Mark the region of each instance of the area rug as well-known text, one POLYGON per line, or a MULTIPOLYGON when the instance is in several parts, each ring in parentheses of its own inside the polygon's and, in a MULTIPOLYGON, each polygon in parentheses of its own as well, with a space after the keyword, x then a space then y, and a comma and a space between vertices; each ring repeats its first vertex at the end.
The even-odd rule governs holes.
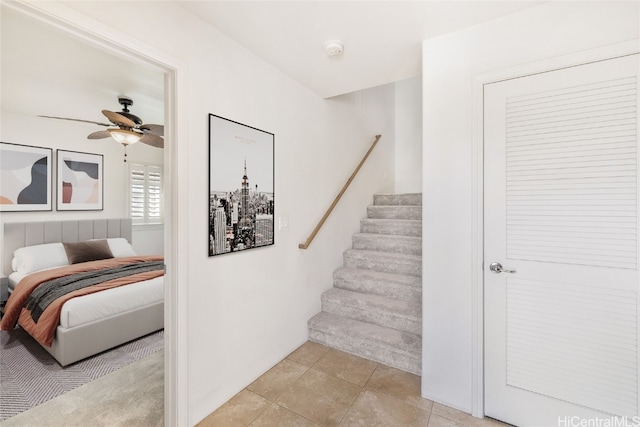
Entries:
POLYGON ((163 331, 159 331, 100 354, 68 366, 64 368, 32 338, 23 330, 19 328, 12 331, 0 331, 0 421, 4 420, 38 405, 64 393, 68 392, 129 364, 142 359, 164 348, 163 331))

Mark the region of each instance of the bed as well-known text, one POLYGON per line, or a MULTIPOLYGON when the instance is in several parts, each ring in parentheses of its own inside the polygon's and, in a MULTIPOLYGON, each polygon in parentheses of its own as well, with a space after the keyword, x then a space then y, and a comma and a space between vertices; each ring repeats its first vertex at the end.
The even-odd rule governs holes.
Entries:
MULTIPOLYGON (((164 325, 163 276, 155 278, 73 298, 63 304, 60 319, 57 324, 51 346, 42 345, 61 365, 65 366, 161 329, 164 325)), ((130 245, 132 234, 131 219, 76 220, 4 223, 2 270, 8 277, 10 294, 7 308, 14 290, 20 281, 27 276, 43 274, 39 271, 22 270, 18 273, 13 253, 23 247, 30 254, 38 254, 38 250, 52 246, 58 247, 61 242, 70 243, 97 240, 107 241, 115 258, 132 255, 130 245)), ((56 264, 50 252, 42 252, 48 255, 41 258, 56 264)), ((41 266, 38 260, 36 269, 41 266)))

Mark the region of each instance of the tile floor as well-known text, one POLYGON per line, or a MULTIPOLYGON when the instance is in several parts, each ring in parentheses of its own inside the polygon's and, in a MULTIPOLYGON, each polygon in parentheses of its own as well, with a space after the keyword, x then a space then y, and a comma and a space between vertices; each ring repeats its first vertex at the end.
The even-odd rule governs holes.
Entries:
POLYGON ((197 427, 351 427, 355 426, 372 427, 466 427, 505 426, 495 420, 474 418, 467 414, 420 397, 420 377, 312 342, 307 342, 202 421, 197 427))

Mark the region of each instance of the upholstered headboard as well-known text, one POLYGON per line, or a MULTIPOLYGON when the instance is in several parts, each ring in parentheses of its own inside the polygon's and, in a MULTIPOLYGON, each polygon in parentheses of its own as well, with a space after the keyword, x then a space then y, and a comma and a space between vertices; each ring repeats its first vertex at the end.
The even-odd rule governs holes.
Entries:
POLYGON ((125 237, 131 244, 132 240, 132 222, 130 218, 117 218, 115 219, 73 220, 34 222, 16 222, 4 224, 4 234, 2 268, 3 273, 8 275, 11 271, 11 263, 14 251, 21 247, 47 243, 83 241, 93 239, 125 237))

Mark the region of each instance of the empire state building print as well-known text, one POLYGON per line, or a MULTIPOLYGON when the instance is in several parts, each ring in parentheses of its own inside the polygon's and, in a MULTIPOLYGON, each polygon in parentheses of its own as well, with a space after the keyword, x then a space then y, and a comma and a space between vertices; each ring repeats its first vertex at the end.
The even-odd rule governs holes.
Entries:
POLYGON ((273 185, 274 135, 215 115, 210 115, 209 126, 210 151, 209 162, 209 256, 213 256, 267 246, 274 244, 274 196, 273 185))

